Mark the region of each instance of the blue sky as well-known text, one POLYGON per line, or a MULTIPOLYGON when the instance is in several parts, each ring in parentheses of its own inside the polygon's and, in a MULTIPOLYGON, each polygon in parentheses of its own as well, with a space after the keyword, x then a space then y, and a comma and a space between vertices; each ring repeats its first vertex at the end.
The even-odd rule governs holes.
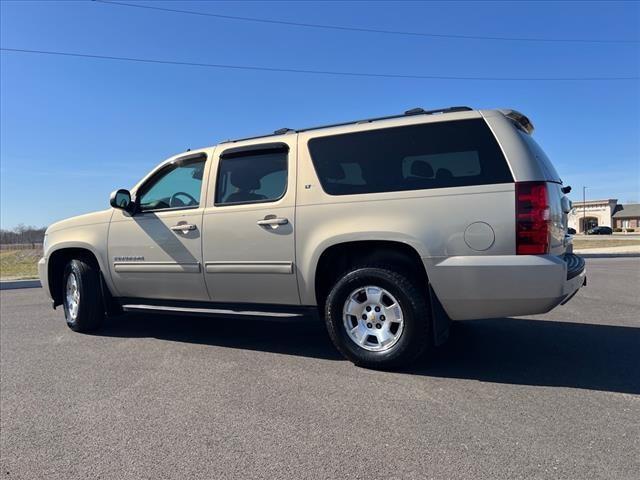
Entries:
MULTIPOLYGON (((162 159, 188 149, 214 144, 223 139, 262 133, 283 127, 299 128, 312 125, 401 112, 409 108, 466 105, 479 108, 510 107, 526 113, 536 125, 535 137, 552 159, 567 184, 574 186, 573 200, 580 199, 583 185, 589 186, 587 198, 617 198, 621 201, 640 201, 640 81, 473 81, 342 77, 149 64, 2 52, 0 61, 0 222, 3 229, 22 223, 44 226, 58 219, 107 207, 109 192, 119 187, 129 187, 162 159)), ((632 2, 505 3, 265 2, 157 2, 150 5, 220 14, 383 29, 467 35, 601 40, 626 39, 637 43, 529 42, 433 38, 319 29, 228 20, 79 1, 66 2, 1 1, 0 42, 3 47, 212 63, 304 69, 430 75, 513 77, 547 77, 640 76, 640 5, 632 2)))

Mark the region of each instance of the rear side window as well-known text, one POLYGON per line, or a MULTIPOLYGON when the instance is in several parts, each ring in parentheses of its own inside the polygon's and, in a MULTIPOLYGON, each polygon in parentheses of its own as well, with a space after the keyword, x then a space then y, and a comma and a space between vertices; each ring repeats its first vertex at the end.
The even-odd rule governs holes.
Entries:
POLYGON ((329 195, 342 195, 437 188, 514 182, 505 159, 496 141, 483 119, 457 121, 415 125, 316 138, 309 141, 309 148, 313 162, 323 188, 329 195))
POLYGON ((215 204, 219 206, 223 205, 270 202, 278 200, 284 195, 287 185, 287 163, 288 149, 280 148, 268 150, 257 150, 253 152, 246 152, 227 154, 223 153, 220 160, 216 189, 215 204))

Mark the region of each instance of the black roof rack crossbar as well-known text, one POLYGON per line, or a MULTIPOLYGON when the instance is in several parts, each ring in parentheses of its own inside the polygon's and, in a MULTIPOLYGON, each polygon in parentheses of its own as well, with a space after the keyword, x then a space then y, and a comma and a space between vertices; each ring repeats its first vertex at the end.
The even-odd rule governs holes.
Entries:
POLYGON ((472 108, 464 106, 456 106, 454 107, 450 107, 442 109, 426 110, 419 107, 408 110, 404 112, 404 115, 411 115, 428 114, 426 115, 435 114, 448 113, 466 111, 471 111, 472 108))
POLYGON ((273 135, 279 135, 284 134, 289 132, 293 132, 294 130, 289 128, 283 127, 285 128, 278 129, 273 132, 273 135))
POLYGON ((402 114, 378 117, 323 125, 299 129, 294 129, 284 128, 276 130, 272 134, 260 135, 236 139, 232 140, 228 140, 221 143, 233 143, 241 141, 250 140, 284 134, 284 133, 293 132, 299 133, 314 130, 336 127, 357 124, 368 123, 385 120, 401 118, 406 116, 421 115, 429 115, 468 111, 472 111, 472 108, 465 106, 455 106, 451 107, 431 110, 425 110, 421 108, 414 108, 406 111, 402 114))

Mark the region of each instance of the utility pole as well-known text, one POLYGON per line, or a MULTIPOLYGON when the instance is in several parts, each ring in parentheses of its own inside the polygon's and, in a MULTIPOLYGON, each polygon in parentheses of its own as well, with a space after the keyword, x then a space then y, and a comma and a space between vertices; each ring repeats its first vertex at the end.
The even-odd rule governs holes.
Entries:
POLYGON ((586 221, 586 190, 587 186, 583 186, 583 234, 587 235, 586 234, 587 230, 586 221))

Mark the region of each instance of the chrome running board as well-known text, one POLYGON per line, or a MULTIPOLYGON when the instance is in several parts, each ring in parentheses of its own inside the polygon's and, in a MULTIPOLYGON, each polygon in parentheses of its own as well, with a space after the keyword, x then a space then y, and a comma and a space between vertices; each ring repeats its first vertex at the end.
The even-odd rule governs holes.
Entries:
POLYGON ((189 307, 166 306, 139 304, 124 304, 121 308, 125 311, 152 311, 168 313, 187 313, 201 315, 228 315, 251 316, 260 316, 286 318, 303 316, 303 313, 273 312, 241 310, 221 309, 211 308, 189 307))

